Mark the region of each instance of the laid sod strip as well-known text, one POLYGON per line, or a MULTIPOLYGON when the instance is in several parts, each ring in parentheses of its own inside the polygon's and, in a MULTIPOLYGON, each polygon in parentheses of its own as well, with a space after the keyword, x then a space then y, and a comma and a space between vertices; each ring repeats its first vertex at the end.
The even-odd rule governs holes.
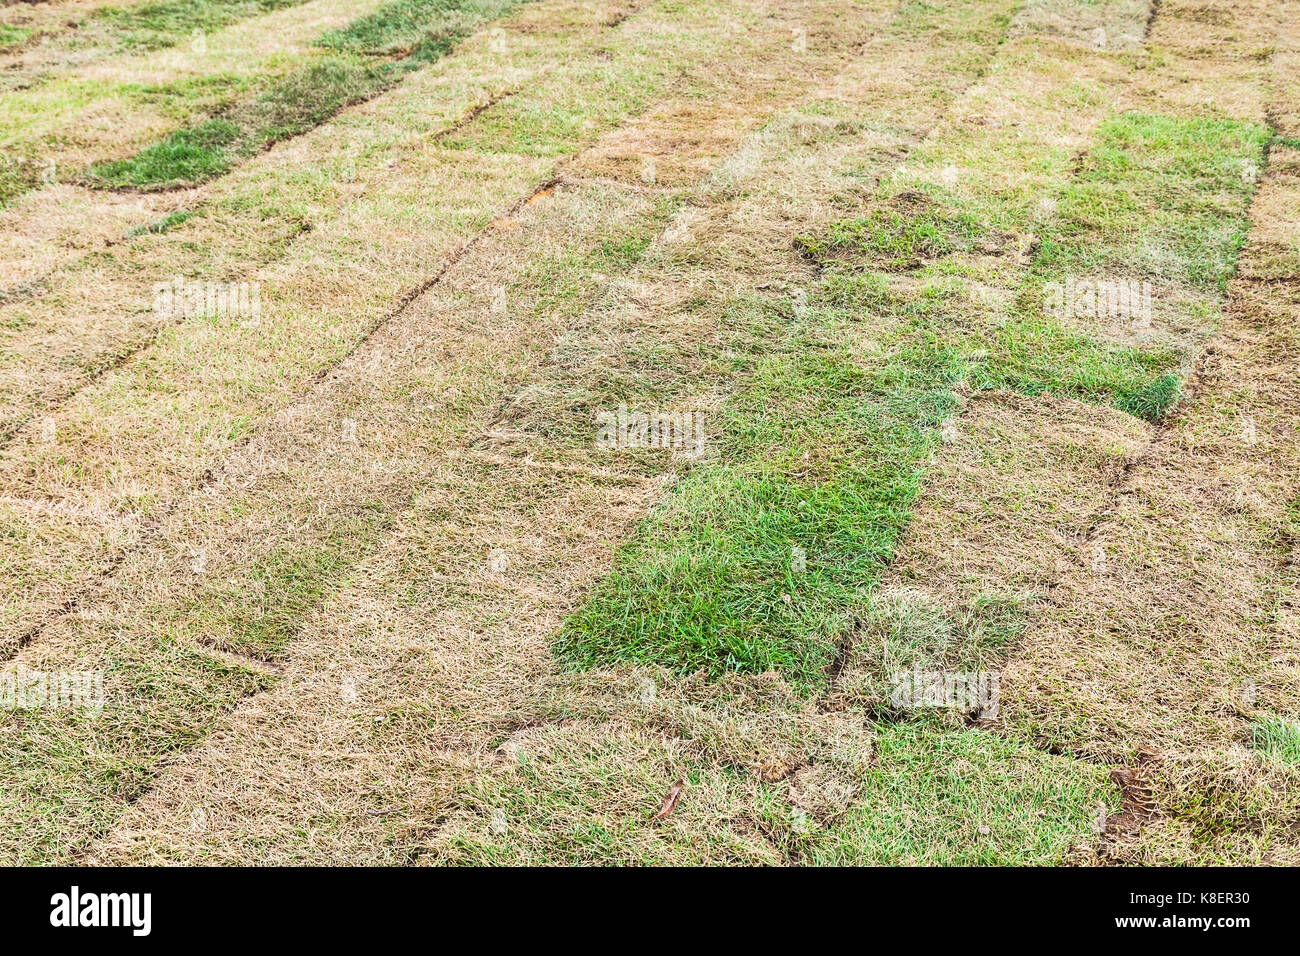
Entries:
POLYGON ((146 0, 146 2, 101 5, 76 20, 76 29, 48 36, 45 41, 47 46, 81 54, 83 61, 87 50, 102 56, 128 51, 143 52, 157 51, 191 39, 196 31, 212 32, 242 20, 302 3, 307 0, 146 0))
MULTIPOLYGON (((54 159, 55 185, 31 192, 0 210, 0 228, 13 238, 0 253, 0 289, 14 293, 4 301, 17 303, 32 297, 33 282, 56 276, 72 261, 100 276, 133 258, 120 242, 130 229, 157 221, 181 206, 198 211, 205 219, 238 217, 239 242, 228 236, 219 255, 246 257, 252 264, 272 253, 284 236, 299 233, 308 214, 317 224, 361 188, 389 141, 384 116, 392 111, 369 109, 365 120, 346 123, 345 138, 314 143, 312 163, 335 172, 337 187, 274 162, 260 179, 256 193, 240 194, 248 177, 228 177, 221 189, 214 183, 202 192, 118 193, 56 184, 60 177, 86 168, 85 150, 103 149, 117 157, 191 120, 195 112, 208 112, 205 97, 167 96, 149 70, 174 70, 186 75, 239 72, 238 83, 259 87, 322 51, 304 45, 321 35, 321 25, 346 21, 381 0, 348 5, 336 0, 318 1, 257 20, 276 38, 272 44, 243 24, 213 36, 200 63, 179 56, 141 57, 118 64, 114 85, 142 90, 155 88, 168 105, 167 116, 142 103, 117 101, 133 120, 104 129, 72 110, 53 128, 94 128, 86 134, 94 141, 68 148, 76 157, 71 163, 46 149, 44 160, 54 159), (254 238, 249 218, 260 220, 265 235, 254 238), (275 222, 282 208, 287 207, 289 223, 275 222), (101 255, 106 247, 118 245, 111 258, 101 255), (139 126, 142 112, 152 118, 139 126)), ((433 103, 468 98, 465 110, 481 103, 468 86, 477 72, 491 81, 481 95, 485 103, 544 68, 545 48, 609 14, 602 7, 573 18, 561 29, 548 29, 546 16, 553 3, 543 3, 533 34, 513 40, 506 52, 457 57, 458 68, 442 70, 438 89, 425 90, 433 103), (475 61, 495 59, 491 66, 475 61)), ((107 312, 94 324, 106 333, 135 310, 130 306, 104 309, 92 299, 60 311, 107 312)), ((177 265, 180 272, 202 271, 210 244, 191 245, 191 261, 177 265)), ((441 106, 425 118, 409 117, 408 133, 421 133, 444 118, 441 106)), ((53 103, 30 104, 33 120, 60 114, 53 103)), ((25 167, 28 178, 39 177, 49 166, 35 160, 25 167)), ((211 109, 223 109, 235 91, 223 91, 211 109)), ((12 97, 0 102, 0 116, 13 106, 12 97)), ((223 269, 237 272, 238 264, 227 257, 223 269)), ((104 106, 91 101, 85 108, 93 112, 104 106)), ((18 138, 40 135, 19 129, 18 138)), ((160 260, 154 251, 141 261, 160 260)), ((229 222, 218 231, 229 235, 229 222)))
POLYGON ((851 625, 851 611, 887 562, 916 491, 918 463, 928 453, 939 424, 952 410, 952 397, 937 391, 901 392, 853 360, 852 350, 821 346, 812 335, 794 335, 785 346, 800 358, 759 362, 746 395, 728 407, 717 454, 740 465, 706 467, 687 475, 674 490, 672 500, 620 554, 619 567, 572 619, 558 645, 563 658, 583 667, 622 658, 717 674, 731 670, 757 673, 774 668, 801 685, 815 686, 834 656, 837 637, 851 625), (800 553, 816 555, 811 566, 800 564, 800 553), (791 473, 817 478, 790 481, 791 473))
POLYGON ((528 756, 521 756, 516 767, 466 780, 454 798, 452 818, 434 832, 432 846, 420 848, 420 862, 474 866, 603 865, 655 866, 674 865, 781 865, 783 855, 762 840, 750 808, 754 784, 745 774, 699 760, 690 744, 635 730, 621 732, 601 727, 569 726, 543 729, 528 756), (647 827, 649 794, 665 791, 665 767, 681 774, 691 797, 680 804, 682 812, 669 828, 647 827))
MULTIPOLYGON (((1293 510, 1298 492, 1294 444, 1282 438, 1294 427, 1300 385, 1289 357, 1297 351, 1295 320, 1300 304, 1293 289, 1263 281, 1235 285, 1227 323, 1212 347, 1188 405, 1137 469, 1089 542, 1089 560, 1067 570, 1052 606, 1046 609, 1008 669, 1003 723, 1014 731, 1064 749, 1124 761, 1138 745, 1164 753, 1226 746, 1252 737, 1252 721, 1296 719, 1293 656, 1284 650, 1292 639, 1286 611, 1293 510), (1139 559, 1150 587, 1134 590, 1125 569, 1139 559), (1150 647, 1162 648, 1158 661, 1151 660, 1150 647)), ((1294 176, 1267 178, 1262 188, 1295 191, 1294 176)))
POLYGON ((804 820, 805 833, 793 835, 800 861, 812 865, 967 865, 971 866, 1062 865, 1091 854, 1099 810, 1117 811, 1119 802, 1106 768, 1049 755, 1026 745, 976 731, 939 731, 927 726, 900 725, 881 729, 874 738, 873 755, 857 800, 825 827, 814 817, 804 820))
POLYGON ((0 48, 0 63, 6 73, 24 72, 28 63, 40 56, 39 50, 32 50, 41 41, 53 44, 60 43, 60 33, 66 43, 82 22, 102 8, 123 7, 145 2, 145 0, 59 0, 59 2, 12 2, 0 6, 0 35, 10 37, 9 45, 0 48))
POLYGON ((486 17, 481 5, 453 0, 393 0, 376 11, 326 35, 318 42, 320 46, 337 51, 364 53, 370 55, 408 55, 427 45, 432 38, 449 42, 473 28, 486 17))
MULTIPOLYGON (((1110 505, 1115 484, 1149 446, 1155 427, 1114 409, 1046 395, 1029 396, 1003 391, 974 392, 967 395, 927 471, 901 546, 857 617, 856 631, 828 692, 830 707, 862 707, 884 719, 904 720, 908 700, 894 696, 914 673, 970 674, 983 689, 1017 646, 1041 603, 1048 598, 1064 562, 1091 558, 1082 543, 1098 515, 1110 505)), ((963 728, 970 711, 934 708, 926 712, 928 722, 963 728)))
MULTIPOLYGON (((200 110, 221 99, 222 88, 242 85, 248 77, 215 67, 215 60, 223 57, 222 30, 237 33, 244 20, 276 19, 277 12, 291 12, 295 6, 318 6, 310 0, 166 0, 162 2, 106 3, 84 12, 57 3, 50 6, 63 12, 54 30, 37 30, 27 48, 16 53, 0 74, 0 137, 7 152, 55 161, 62 178, 100 157, 92 147, 78 154, 76 144, 114 137, 109 131, 93 132, 115 107, 122 109, 117 136, 141 129, 173 107, 188 105, 200 110), (114 81, 115 68, 131 64, 134 56, 138 79, 114 81), (174 73, 159 78, 158 66, 175 63, 174 73), (178 45, 188 53, 188 58, 170 53, 178 45), (209 40, 213 42, 214 59, 207 58, 209 40)), ((8 201, 22 191, 40 185, 39 181, 5 185, 0 201, 8 201)), ((250 43, 251 48, 264 46, 264 37, 250 43)))
MULTIPOLYGON (((417 491, 431 496, 446 481, 444 449, 462 445, 499 393, 499 375, 516 375, 546 329, 532 310, 493 312, 494 292, 478 285, 482 269, 507 257, 528 269, 527 252, 550 246, 556 258, 539 278, 522 277, 521 297, 535 286, 564 296, 547 320, 560 323, 598 289, 587 259, 571 260, 593 237, 571 231, 571 214, 588 211, 597 235, 616 241, 648 211, 646 201, 632 192, 618 205, 606 190, 586 189, 529 208, 530 222, 473 252, 437 288, 437 299, 402 316, 241 455, 228 465, 221 483, 191 497, 150 546, 129 556, 95 607, 113 607, 111 629, 83 628, 78 639, 151 657, 160 644, 197 650, 212 644, 265 657, 278 656, 326 597, 347 582, 355 562, 376 549, 374 539, 411 505, 417 491), (429 349, 446 356, 446 362, 427 363, 429 349), (374 371, 381 364, 388 370, 375 382, 374 371), (457 316, 452 324, 434 317, 457 316)), ((174 748, 161 746, 151 721, 115 737, 91 737, 64 712, 34 713, 28 727, 36 749, 66 734, 80 741, 86 758, 112 764, 121 752, 156 770, 174 748)), ((59 855, 103 827, 101 815, 120 809, 109 801, 94 808, 72 807, 36 839, 5 827, 3 854, 24 860, 59 855)), ((65 659, 57 641, 30 646, 17 660, 21 666, 57 669, 65 659)), ((118 696, 105 705, 128 711, 148 705, 148 685, 132 686, 133 674, 121 674, 118 696)), ((452 568, 453 561, 425 556, 422 575, 407 578, 418 589, 452 568)), ((12 800, 35 812, 57 798, 29 786, 12 800)), ((203 736, 205 710, 197 708, 193 724, 168 711, 173 731, 203 736)), ((123 784, 137 798, 149 780, 146 773, 123 784)), ((611 487, 621 493, 631 482, 611 474, 611 487)), ((0 761, 16 760, 16 750, 0 746, 0 761)), ((102 789, 104 781, 93 777, 77 786, 102 789)))
POLYGON ((271 678, 166 640, 87 641, 85 622, 67 619, 51 637, 43 658, 26 661, 26 667, 7 667, 3 675, 19 687, 38 686, 42 676, 53 673, 98 675, 101 683, 74 708, 64 709, 60 720, 48 719, 56 709, 36 703, 31 707, 6 708, 0 720, 0 750, 4 755, 4 786, 0 791, 0 833, 6 834, 0 857, 8 862, 42 863, 68 859, 68 818, 71 813, 84 827, 91 820, 105 827, 130 804, 160 757, 191 747, 244 698, 270 686, 271 678))
MULTIPOLYGON (((738 306, 731 327, 784 328, 786 337, 748 370, 743 385, 724 411, 715 464, 693 469, 621 555, 618 568, 569 624, 558 645, 562 657, 581 667, 624 658, 689 671, 780 670, 801 685, 817 687, 906 524, 922 461, 939 438, 939 425, 955 408, 954 386, 1013 387, 1031 394, 1050 391, 1113 404, 1146 418, 1157 418, 1173 400, 1175 353, 1120 346, 1040 320, 1028 309, 986 324, 971 314, 958 277, 983 271, 975 252, 996 255, 1010 244, 993 225, 944 208, 944 190, 891 192, 871 216, 835 224, 826 236, 802 239, 798 244, 824 271, 806 302, 807 320, 792 306, 784 314, 738 306), (889 269, 932 280, 931 295, 877 295, 884 274, 889 269), (887 319, 859 337, 852 327, 870 316, 887 319)), ((1127 115, 1102 128, 1098 152, 1123 171, 1124 210, 1107 224, 1122 236, 1128 223, 1155 223, 1141 239, 1199 262, 1227 262, 1240 244, 1244 207, 1253 186, 1238 173, 1246 162, 1259 162, 1266 135, 1259 127, 1146 117, 1139 125, 1127 115), (1201 146, 1199 153, 1175 155, 1186 179, 1174 187, 1159 162, 1142 161, 1162 147, 1184 149, 1189 141, 1201 146), (1177 214, 1208 207, 1219 213, 1187 234, 1177 214)), ((1058 229, 1046 255, 1060 262, 1060 248, 1095 243, 1058 229)), ((1211 272, 1204 283, 1217 289, 1223 276, 1211 272)))
POLYGON ((1094 0, 1088 3, 1077 0, 1026 0, 1011 23, 1010 35, 1050 35, 1066 37, 1104 52, 1128 51, 1140 47, 1152 12, 1151 0, 1094 0))
POLYGON ((550 676, 539 684, 488 745, 504 758, 496 764, 447 768, 456 788, 446 801, 445 821, 431 833, 419 859, 435 864, 564 862, 576 864, 723 862, 778 865, 789 861, 786 833, 856 794, 873 759, 872 734, 851 716, 820 713, 803 707, 779 684, 737 680, 715 685, 696 678, 676 679, 659 671, 627 667, 608 674, 550 676), (665 778, 684 783, 672 816, 650 824, 665 789, 665 778), (791 812, 784 793, 799 788, 800 815, 791 812))
POLYGON ((1223 292, 1245 238, 1246 224, 1239 215, 1242 198, 1251 195, 1269 131, 1260 124, 1211 119, 1166 117, 1131 112, 1108 123, 1099 146, 1090 153, 1078 178, 1058 200, 1056 228, 1045 232, 1038 260, 1044 272, 1089 274, 1122 270, 1137 277, 1171 280, 1201 290, 1223 292), (1133 214, 1139 209, 1150 215, 1143 221, 1133 214))
POLYGON ((158 0, 124 7, 108 7, 98 10, 79 25, 79 35, 110 38, 116 48, 149 51, 168 47, 191 37, 195 30, 209 31, 218 29, 240 20, 298 4, 304 0, 158 0))
MULTIPOLYGON (((317 541, 318 550, 305 548, 302 539, 298 541, 293 562, 287 566, 274 555, 261 555, 251 563, 249 554, 241 552, 237 530, 225 527, 223 535, 200 531, 198 525, 188 534, 180 533, 187 529, 175 529, 175 540, 201 540, 212 550, 214 564, 230 554, 236 563, 228 569, 218 564, 208 570, 213 583, 200 587, 197 598, 190 593, 194 586, 182 577, 175 594, 176 604, 160 609, 155 602, 147 608, 151 630, 161 626, 173 639, 184 633, 190 641, 222 639, 230 645, 260 653, 274 652, 285 640, 284 628, 290 623, 283 615, 283 590, 286 582, 292 582, 295 592, 328 583, 332 575, 319 560, 312 559, 313 567, 306 568, 302 555, 331 555, 347 562, 366 550, 365 542, 352 533, 347 540, 317 541), (282 595, 267 594, 267 602, 256 601, 235 620, 229 615, 220 618, 221 609, 229 606, 233 589, 244 595, 264 593, 257 580, 270 584, 262 572, 270 566, 276 567, 274 589, 282 595), (237 586, 225 582, 231 573, 237 573, 245 583, 237 586)), ((350 487, 345 472, 333 476, 319 469, 324 461, 314 459, 306 463, 303 473, 296 477, 287 475, 267 488, 268 477, 263 476, 253 496, 241 495, 237 501, 225 500, 212 516, 221 520, 231 507, 238 513, 260 514, 246 530, 249 538, 243 547, 264 548, 251 533, 252 527, 281 516, 289 505, 285 492, 294 487, 303 488, 302 516, 310 525, 312 513, 317 510, 326 486, 350 487)), ((421 436, 410 433, 410 409, 404 407, 412 382, 390 365, 387 379, 394 388, 394 405, 385 407, 390 415, 377 408, 373 391, 367 394, 364 413, 359 409, 356 435, 367 455, 377 455, 373 463, 383 466, 374 475, 391 475, 395 462, 394 449, 373 431, 376 427, 407 443, 440 447, 448 444, 448 434, 421 436)), ((573 286, 580 275, 587 289, 599 288, 593 276, 627 266, 619 250, 643 248, 645 243, 633 243, 617 233, 605 233, 595 258, 557 264, 574 273, 573 286)), ((461 270, 460 288, 449 289, 447 305, 454 305, 473 289, 477 298, 473 311, 462 300, 456 308, 466 314, 467 321, 474 315, 493 315, 491 290, 474 290, 478 276, 486 263, 500 262, 500 250, 485 248, 483 261, 466 262, 461 270)), ((286 450, 333 438, 319 429, 334 431, 339 427, 337 411, 320 407, 314 426, 296 435, 283 435, 272 429, 267 438, 286 450)), ((492 343, 499 349, 502 330, 480 342, 471 336, 470 327, 445 329, 446 347, 464 350, 464 359, 488 360, 487 371, 495 361, 492 343)), ((372 380, 373 359, 359 356, 353 371, 353 381, 342 380, 337 400, 345 402, 357 401, 359 383, 372 380)), ((548 296, 567 293, 555 302, 561 319, 572 306, 565 301, 575 290, 558 287, 543 263, 534 281, 541 282, 548 296)), ((529 339, 537 334, 537 320, 526 312, 497 320, 518 335, 526 329, 529 339)), ((522 251, 547 246, 548 235, 527 234, 515 239, 515 255, 523 263, 522 251)), ((425 408, 411 424, 423 423, 422 427, 438 429, 455 421, 456 415, 430 415, 425 408)), ((463 365, 459 359, 434 368, 453 375, 456 393, 463 391, 463 365)), ((608 190, 603 188, 598 193, 589 190, 589 202, 608 209, 608 190)), ((429 464, 426 458, 412 456, 403 463, 422 472, 429 464)), ((406 352, 418 364, 418 374, 427 376, 430 371, 419 352, 406 352)), ((249 467, 261 462, 266 450, 260 447, 249 451, 249 467)), ((568 221, 575 211, 565 209, 556 213, 556 227, 568 221)), ((387 476, 374 491, 378 497, 384 494, 383 486, 395 480, 387 476)), ((170 561, 177 553, 170 548, 163 548, 159 556, 170 561)), ((390 348, 402 340, 380 340, 375 345, 390 348)), ((434 308, 433 314, 456 314, 450 310, 434 308)), ((156 579, 157 569, 146 572, 146 579, 156 579)), ((346 463, 330 451, 328 460, 346 463)), ((530 272, 539 266, 532 260, 526 264, 530 272)), ((301 410, 287 421, 301 421, 301 410)), ((497 391, 491 378, 486 383, 493 392, 497 391)), ((426 383, 420 390, 427 393, 433 383, 426 383)), ((472 336, 481 337, 485 334, 480 328, 472 336)), ((528 208, 545 209, 544 202, 528 208)), ((338 519, 331 515, 330 521, 339 527, 338 519)), ((236 488, 242 483, 236 478, 231 485, 236 488)), ((427 475, 419 483, 428 483, 427 475)), ((297 520, 287 523, 296 527, 297 520)))
POLYGON ((85 175, 90 183, 104 186, 142 188, 201 183, 225 174, 234 164, 285 139, 301 134, 348 106, 372 98, 401 81, 404 76, 451 52, 456 42, 483 24, 508 13, 520 0, 396 0, 343 29, 328 32, 319 43, 328 49, 354 55, 324 57, 282 78, 261 96, 178 133, 126 160, 92 166, 85 175), (367 56, 401 51, 397 58, 381 63, 367 62, 367 56))

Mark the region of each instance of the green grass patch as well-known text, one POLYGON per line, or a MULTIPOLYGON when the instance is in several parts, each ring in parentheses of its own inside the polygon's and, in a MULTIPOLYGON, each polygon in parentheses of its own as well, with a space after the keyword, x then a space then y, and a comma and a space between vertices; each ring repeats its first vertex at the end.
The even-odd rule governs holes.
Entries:
POLYGON ((1275 718, 1255 723, 1252 727, 1252 748, 1268 757, 1291 765, 1300 766, 1300 724, 1275 718))
POLYGON ((0 24, 0 52, 6 52, 23 44, 31 36, 31 30, 6 24, 0 24))
POLYGON ((98 164, 87 172, 93 181, 117 187, 132 186, 166 185, 184 182, 202 182, 225 173, 233 163, 232 149, 240 138, 240 129, 227 119, 213 118, 188 129, 179 131, 161 142, 145 149, 131 159, 98 164))
POLYGON ((333 51, 277 80, 270 88, 252 100, 232 106, 215 117, 175 133, 128 159, 94 165, 85 173, 90 183, 111 188, 156 188, 201 183, 223 175, 242 160, 287 139, 310 130, 348 106, 367 100, 400 82, 406 74, 447 54, 470 29, 511 9, 520 0, 439 0, 435 3, 400 0, 360 19, 344 29, 328 33, 318 42, 333 51), (379 43, 385 50, 408 41, 397 58, 377 60, 367 54, 380 51, 371 47, 387 36, 393 43, 379 43), (401 15, 384 13, 391 7, 401 7, 401 15))
POLYGON ((794 837, 804 860, 815 865, 1048 865, 1063 863, 1071 849, 1090 847, 1098 841, 1094 828, 1103 806, 1110 812, 1118 811, 1118 797, 1103 768, 1043 753, 1025 744, 978 731, 938 732, 929 726, 905 724, 881 729, 875 740, 874 760, 867 770, 860 798, 830 825, 807 820, 808 834, 794 837))
POLYGON ((1182 380, 1170 372, 1181 360, 1179 352, 1167 346, 1133 346, 1115 343, 1093 334, 1067 327, 1055 319, 1030 312, 1020 314, 986 338, 970 337, 967 352, 984 356, 970 365, 968 379, 974 387, 1010 389, 1031 395, 1051 393, 1068 395, 1082 400, 1108 404, 1150 421, 1158 421, 1177 398, 1182 380))
POLYGON ((1158 422, 1177 399, 1182 381, 1175 375, 1165 374, 1160 376, 1144 388, 1130 394, 1120 396, 1116 406, 1127 412, 1151 422, 1158 422))
POLYGON ((184 222, 191 218, 195 213, 190 210, 177 210, 149 223, 133 227, 125 232, 125 238, 129 239, 144 235, 153 235, 166 233, 174 226, 184 222))
POLYGON ((333 50, 378 55, 390 55, 411 52, 431 39, 457 39, 481 23, 500 15, 514 4, 489 0, 395 0, 341 28, 328 32, 317 41, 318 45, 333 50))
POLYGON ((818 685, 852 616, 889 560, 918 487, 919 463, 937 441, 937 426, 956 407, 953 396, 940 386, 941 369, 915 369, 905 386, 892 367, 872 362, 841 341, 823 341, 806 329, 788 337, 781 352, 759 360, 743 389, 724 410, 716 462, 688 472, 664 507, 649 517, 619 557, 617 568, 563 629, 557 648, 562 657, 580 667, 612 659, 630 659, 686 672, 760 672, 775 668, 805 687, 818 685))
POLYGON ((877 208, 865 217, 836 221, 825 236, 799 236, 794 245, 802 254, 823 266, 835 263, 868 263, 875 268, 890 271, 915 268, 924 261, 942 258, 958 252, 969 251, 987 232, 974 218, 961 213, 945 212, 940 205, 921 193, 908 192, 894 196, 887 208, 877 208))
POLYGON ((1173 280, 1193 288, 1219 291, 1232 273, 1248 229, 1244 215, 1270 134, 1265 126, 1229 120, 1177 118, 1128 112, 1111 119, 1100 128, 1098 144, 1088 153, 1079 176, 1060 195, 1056 216, 1044 229, 1038 260, 1039 270, 1084 275, 1103 274, 1173 280))

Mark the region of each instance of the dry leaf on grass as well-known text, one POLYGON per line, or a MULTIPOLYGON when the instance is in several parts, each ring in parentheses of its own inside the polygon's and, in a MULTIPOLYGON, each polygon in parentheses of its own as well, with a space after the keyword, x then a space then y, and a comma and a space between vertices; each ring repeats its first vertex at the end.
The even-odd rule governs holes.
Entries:
POLYGON ((664 798, 661 808, 652 820, 658 820, 666 817, 674 811, 681 793, 684 787, 684 779, 678 779, 664 798))

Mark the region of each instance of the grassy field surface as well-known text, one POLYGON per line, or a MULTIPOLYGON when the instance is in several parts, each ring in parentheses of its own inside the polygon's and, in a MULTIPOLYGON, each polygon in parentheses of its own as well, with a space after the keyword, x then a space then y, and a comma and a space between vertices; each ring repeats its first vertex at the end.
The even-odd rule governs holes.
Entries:
POLYGON ((1300 863, 1300 450, 1300 24, 1272 0, 564 0, 70 0, 0 8, 0 752, 0 863, 1046 865, 1300 863), (93 706, 48 691, 71 674, 93 679, 93 706))

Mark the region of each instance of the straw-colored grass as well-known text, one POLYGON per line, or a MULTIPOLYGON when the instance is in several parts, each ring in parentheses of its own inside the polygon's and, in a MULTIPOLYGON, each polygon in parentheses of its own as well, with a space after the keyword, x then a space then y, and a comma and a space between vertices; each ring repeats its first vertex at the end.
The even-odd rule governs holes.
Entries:
MULTIPOLYGON (((50 250, 45 269, 13 266, 3 325, 0 515, 6 671, 104 670, 103 713, 47 708, 0 713, 0 858, 11 862, 499 864, 1060 864, 1297 862, 1296 541, 1300 370, 1294 239, 1300 221, 1295 28, 1266 0, 1206 6, 1182 0, 962 0, 941 4, 846 0, 799 8, 766 0, 534 0, 381 92, 183 192, 111 199, 53 185, 11 205, 51 214, 49 228, 0 222, 12 250, 50 250), (153 283, 175 276, 262 283, 258 319, 153 316, 153 283), (598 424, 618 409, 699 416, 702 452, 603 446, 598 424), (1152 311, 1139 316, 1047 311, 1051 283, 1113 277, 1151 282, 1152 311), (900 671, 995 676, 995 699, 922 708, 898 693, 900 671), (98 208, 105 225, 72 243, 78 218, 98 208)), ((427 40, 364 18, 345 35, 399 57, 427 40)))

